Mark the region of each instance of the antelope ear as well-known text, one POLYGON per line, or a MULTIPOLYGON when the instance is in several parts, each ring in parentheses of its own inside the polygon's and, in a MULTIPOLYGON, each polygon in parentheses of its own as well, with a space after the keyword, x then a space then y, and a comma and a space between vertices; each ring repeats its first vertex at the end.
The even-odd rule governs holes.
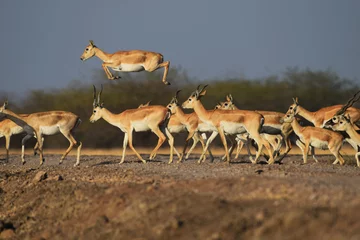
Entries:
POLYGON ((350 123, 350 115, 348 113, 347 116, 344 115, 345 120, 349 123, 350 123))
POLYGON ((90 45, 93 47, 95 46, 93 40, 89 40, 90 45))
POLYGON ((200 92, 197 98, 198 99, 199 99, 205 95, 206 95, 206 90, 204 90, 200 92))
POLYGON ((233 100, 233 98, 231 94, 228 94, 226 98, 228 102, 229 101, 232 102, 233 100))
POLYGON ((6 100, 3 105, 3 109, 6 109, 8 105, 8 100, 6 100))
POLYGON ((104 103, 101 103, 100 106, 100 108, 103 108, 104 107, 104 103))

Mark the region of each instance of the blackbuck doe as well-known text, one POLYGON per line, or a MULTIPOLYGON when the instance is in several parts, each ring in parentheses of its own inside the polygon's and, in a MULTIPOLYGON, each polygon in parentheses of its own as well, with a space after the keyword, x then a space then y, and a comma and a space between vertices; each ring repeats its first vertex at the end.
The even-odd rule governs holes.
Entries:
POLYGON ((62 156, 59 163, 61 164, 65 158, 75 145, 77 148, 77 158, 76 162, 74 166, 78 166, 80 163, 80 155, 82 144, 80 141, 76 141, 73 136, 73 132, 75 129, 81 122, 80 118, 76 115, 70 112, 62 111, 53 111, 33 113, 24 115, 17 114, 8 109, 7 108, 7 102, 5 102, 3 106, 0 108, 0 112, 6 114, 6 117, 13 121, 20 126, 23 127, 27 134, 22 141, 22 153, 21 155, 22 163, 25 164, 25 143, 33 136, 37 138, 37 146, 34 147, 39 150, 40 160, 40 165, 42 165, 44 161, 43 154, 43 135, 53 135, 58 133, 62 133, 69 141, 70 145, 66 151, 62 156), (27 130, 27 128, 31 128, 32 130, 27 130))
POLYGON ((261 137, 259 132, 264 119, 262 115, 253 111, 237 110, 230 111, 218 109, 212 110, 206 110, 200 100, 206 93, 206 84, 203 88, 199 89, 200 85, 182 105, 183 108, 194 109, 200 120, 209 125, 213 131, 207 142, 204 150, 200 158, 201 160, 209 146, 216 136, 219 134, 224 147, 227 162, 230 163, 230 158, 225 135, 231 135, 235 136, 242 133, 249 132, 250 137, 254 139, 258 146, 259 150, 256 155, 255 159, 249 158, 254 163, 256 163, 264 145, 268 152, 269 156, 268 164, 274 163, 274 158, 273 158, 269 143, 261 137))
POLYGON ((118 51, 114 53, 107 53, 98 48, 93 42, 94 41, 90 40, 83 53, 80 58, 83 62, 84 61, 94 56, 96 56, 103 61, 102 66, 109 80, 119 79, 119 76, 113 76, 109 69, 110 68, 115 71, 124 72, 135 72, 144 71, 152 72, 160 68, 164 68, 164 72, 162 80, 164 84, 169 85, 171 84, 166 80, 170 64, 169 60, 164 62, 162 54, 154 52, 140 50, 118 51))
POLYGON ((5 137, 5 143, 6 155, 5 162, 8 162, 9 156, 10 141, 12 136, 15 135, 20 134, 24 132, 24 130, 22 126, 20 126, 11 120, 10 119, 6 119, 7 114, 2 114, 2 117, 5 118, 0 123, 0 138, 3 137, 5 137))
MULTIPOLYGON (((339 151, 341 150, 343 140, 343 136, 339 133, 326 129, 322 128, 309 126, 303 127, 299 124, 296 118, 294 113, 290 114, 286 114, 283 121, 291 124, 295 133, 300 139, 304 143, 304 147, 297 145, 301 148, 303 156, 303 160, 306 165, 307 161, 307 158, 310 146, 315 148, 324 149, 322 150, 329 149, 332 154, 336 157, 336 160, 332 163, 335 164, 339 161, 342 166, 344 164, 344 160, 339 151)), ((313 159, 317 162, 316 158, 313 159)))
MULTIPOLYGON (((355 127, 351 120, 350 115, 346 116, 343 114, 341 115, 336 115, 336 122, 330 122, 327 124, 332 126, 330 127, 335 131, 345 131, 349 136, 357 145, 359 147, 360 147, 360 136, 359 132, 355 130, 355 127)), ((358 148, 358 151, 356 152, 355 157, 357 162, 357 166, 360 167, 360 161, 359 159, 360 153, 358 148)))
MULTIPOLYGON (((336 116, 342 113, 350 114, 349 115, 354 123, 357 130, 359 128, 355 125, 360 123, 360 109, 355 108, 351 107, 358 99, 357 95, 360 91, 355 93, 353 97, 349 99, 346 105, 336 105, 328 107, 322 108, 315 112, 311 112, 300 106, 299 103, 298 98, 293 98, 293 104, 288 108, 287 114, 293 114, 298 115, 304 118, 310 122, 316 127, 324 128, 329 121, 337 122, 336 116)), ((348 137, 346 135, 344 139, 346 141, 357 151, 357 146, 355 142, 348 137)))
MULTIPOLYGON (((185 155, 188 144, 191 138, 193 139, 193 143, 189 151, 186 155, 185 159, 188 159, 190 154, 196 146, 199 140, 201 144, 204 151, 205 145, 203 139, 198 132, 206 132, 211 131, 207 124, 203 123, 199 118, 196 113, 185 114, 181 108, 178 99, 179 90, 166 107, 171 111, 172 115, 169 122, 168 127, 171 133, 175 132, 188 131, 188 135, 186 139, 185 145, 179 162, 181 162, 184 155, 185 155)), ((213 156, 209 147, 208 150, 211 161, 213 161, 213 156)), ((206 160, 206 155, 204 155, 203 159, 199 159, 198 164, 206 160)))
POLYGON ((121 159, 120 164, 124 162, 126 150, 128 144, 131 149, 142 162, 146 164, 146 162, 135 149, 133 145, 133 132, 151 131, 158 136, 158 143, 150 155, 150 161, 155 157, 158 150, 167 138, 170 146, 170 156, 169 163, 173 162, 173 149, 174 139, 167 128, 167 125, 171 115, 169 111, 166 107, 158 105, 151 105, 149 106, 126 110, 118 114, 115 114, 103 107, 103 103, 99 103, 101 102, 102 87, 96 98, 96 89, 94 85, 94 91, 93 112, 89 121, 93 123, 102 118, 110 124, 119 128, 124 134, 122 159, 121 159))
MULTIPOLYGON (((286 154, 290 151, 291 145, 289 142, 289 136, 292 131, 292 128, 290 124, 282 123, 281 120, 285 114, 279 112, 269 111, 258 111, 257 109, 256 113, 257 112, 264 116, 264 123, 260 131, 262 137, 268 141, 272 147, 274 151, 274 156, 278 156, 283 141, 285 141, 286 150, 282 156, 281 156, 276 160, 280 160, 284 158, 286 154)), ((224 102, 221 102, 216 105, 215 109, 232 110, 240 110, 235 104, 232 95, 228 94, 224 102)), ((244 143, 248 138, 247 134, 237 135, 236 141, 238 146, 235 158, 237 158, 242 147, 244 143)), ((251 153, 249 149, 249 144, 248 146, 248 151, 251 156, 251 153)))

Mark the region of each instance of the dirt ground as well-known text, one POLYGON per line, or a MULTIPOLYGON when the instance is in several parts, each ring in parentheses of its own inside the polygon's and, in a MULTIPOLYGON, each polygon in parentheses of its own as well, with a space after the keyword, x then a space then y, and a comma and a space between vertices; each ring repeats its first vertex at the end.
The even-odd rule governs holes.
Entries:
POLYGON ((221 162, 218 156, 213 163, 206 162, 200 165, 196 163, 197 155, 182 164, 167 164, 168 155, 158 155, 156 159, 145 164, 141 163, 133 156, 128 156, 124 164, 119 165, 119 156, 107 155, 106 151, 101 155, 82 155, 80 167, 74 168, 75 156, 70 156, 62 165, 58 165, 61 154, 45 153, 46 160, 44 166, 38 167, 39 160, 37 156, 27 156, 27 163, 22 166, 18 154, 12 154, 9 163, 0 162, 0 238, 29 239, 270 239, 360 239, 360 168, 356 167, 352 156, 345 157, 346 166, 332 165, 333 156, 325 155, 319 156, 320 163, 315 163, 309 156, 309 163, 303 166, 300 155, 292 155, 284 159, 282 165, 251 164, 247 156, 243 155, 229 164, 221 162), (33 177, 41 171, 46 172, 47 178, 41 181, 35 181, 33 177))

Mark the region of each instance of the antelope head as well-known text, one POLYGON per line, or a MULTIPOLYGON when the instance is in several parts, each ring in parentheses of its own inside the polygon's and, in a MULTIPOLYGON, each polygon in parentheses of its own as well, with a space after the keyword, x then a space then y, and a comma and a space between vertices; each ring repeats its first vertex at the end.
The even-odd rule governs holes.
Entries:
POLYGON ((98 120, 102 117, 103 103, 100 103, 101 99, 102 89, 103 91, 103 87, 101 84, 101 90, 96 98, 96 88, 93 84, 93 98, 94 96, 93 105, 93 112, 90 118, 90 122, 93 123, 98 120))
POLYGON ((293 104, 291 105, 290 106, 286 114, 293 114, 294 116, 298 113, 297 112, 299 104, 298 102, 298 98, 296 97, 297 98, 293 98, 293 104))
POLYGON ((360 91, 358 91, 349 99, 345 105, 343 105, 341 109, 337 111, 333 117, 325 123, 325 125, 330 126, 339 122, 341 118, 343 121, 343 117, 345 117, 345 115, 344 115, 348 108, 352 107, 352 105, 360 99, 360 95, 358 95, 360 92, 360 91))
POLYGON ((195 105, 199 100, 200 102, 201 97, 205 95, 206 94, 206 90, 204 89, 209 85, 206 85, 200 89, 200 85, 199 85, 196 90, 190 96, 182 105, 183 108, 188 109, 193 109, 195 105))
POLYGON ((175 114, 177 109, 180 105, 178 101, 178 95, 181 90, 178 90, 175 95, 167 106, 167 107, 171 112, 171 114, 175 114))
POLYGON ((295 114, 291 113, 287 113, 280 121, 282 123, 289 123, 293 122, 293 121, 295 118, 295 114))
POLYGON ((95 51, 96 47, 91 39, 89 42, 89 44, 85 49, 83 53, 80 58, 83 62, 84 61, 94 56, 96 53, 95 51))
POLYGON ((346 131, 351 123, 350 115, 346 116, 343 114, 341 115, 336 116, 337 118, 337 122, 332 124, 331 126, 332 130, 337 131, 346 131))

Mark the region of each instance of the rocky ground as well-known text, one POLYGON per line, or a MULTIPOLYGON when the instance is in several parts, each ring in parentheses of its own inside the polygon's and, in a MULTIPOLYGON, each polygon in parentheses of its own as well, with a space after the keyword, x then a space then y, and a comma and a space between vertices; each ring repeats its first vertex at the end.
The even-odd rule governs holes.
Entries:
POLYGON ((31 239, 271 239, 360 239, 360 170, 349 155, 345 166, 332 165, 333 156, 324 155, 319 157, 320 162, 315 164, 310 157, 308 165, 301 164, 301 155, 288 156, 281 165, 251 164, 245 155, 229 164, 224 164, 217 158, 214 163, 197 164, 194 158, 180 164, 167 164, 168 155, 159 155, 156 160, 143 164, 137 161, 134 156, 127 156, 125 164, 119 165, 119 156, 97 155, 83 155, 80 167, 73 168, 75 160, 72 155, 62 165, 58 165, 59 154, 47 154, 45 165, 38 167, 38 157, 29 157, 26 165, 21 165, 18 155, 12 155, 9 163, 0 162, 0 238, 31 239))

